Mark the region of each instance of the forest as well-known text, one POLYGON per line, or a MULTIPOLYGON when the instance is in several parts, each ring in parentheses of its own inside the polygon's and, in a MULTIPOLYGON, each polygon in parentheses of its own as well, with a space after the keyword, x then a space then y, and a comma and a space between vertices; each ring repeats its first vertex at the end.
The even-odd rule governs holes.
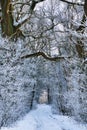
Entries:
MULTIPOLYGON (((86 129, 81 128, 85 130, 87 129, 87 75, 87 0, 0 0, 0 130, 9 130, 7 129, 2 129, 3 127, 7 127, 19 120, 23 118, 26 114, 30 113, 29 117, 34 114, 31 114, 32 110, 36 110, 36 112, 43 112, 40 110, 46 109, 49 114, 48 110, 55 114, 64 116, 68 116, 75 119, 80 124, 86 124, 86 129), (37 105, 42 105, 41 108, 37 105), (51 106, 51 111, 49 107, 49 106, 51 106)), ((55 130, 78 130, 77 128, 73 129, 68 129, 64 128, 60 129, 55 127, 55 130)), ((37 129, 29 128, 24 130, 42 130, 40 127, 37 129)), ((45 130, 54 130, 53 128, 47 127, 42 129, 45 130)), ((56 119, 58 117, 52 117, 56 119)), ((11 129, 14 130, 18 130, 16 129, 11 129)))

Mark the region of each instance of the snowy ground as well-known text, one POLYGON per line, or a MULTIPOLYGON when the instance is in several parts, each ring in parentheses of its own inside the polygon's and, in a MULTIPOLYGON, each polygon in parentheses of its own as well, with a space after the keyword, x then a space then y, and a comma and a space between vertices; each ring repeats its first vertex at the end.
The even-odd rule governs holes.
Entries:
POLYGON ((21 120, 19 121, 13 126, 9 128, 1 128, 1 130, 87 130, 87 125, 78 124, 78 123, 69 117, 65 116, 58 115, 52 114, 51 109, 51 107, 47 105, 43 104, 44 105, 38 105, 38 108, 35 110, 33 110, 28 114, 21 120))

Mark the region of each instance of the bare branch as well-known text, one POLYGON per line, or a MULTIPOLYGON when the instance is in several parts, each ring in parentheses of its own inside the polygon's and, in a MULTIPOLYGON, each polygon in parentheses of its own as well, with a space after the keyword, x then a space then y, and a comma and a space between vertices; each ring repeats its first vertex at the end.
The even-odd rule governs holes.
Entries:
POLYGON ((60 60, 67 58, 71 58, 71 56, 66 57, 62 56, 52 57, 47 55, 43 52, 35 52, 37 53, 30 54, 23 56, 19 57, 22 59, 33 57, 36 57, 41 56, 46 59, 51 61, 55 61, 60 60))
POLYGON ((84 6, 84 4, 80 3, 71 2, 66 0, 60 0, 60 1, 73 5, 84 6))
POLYGON ((1 47, 0 46, 0 50, 9 51, 11 50, 1 47))

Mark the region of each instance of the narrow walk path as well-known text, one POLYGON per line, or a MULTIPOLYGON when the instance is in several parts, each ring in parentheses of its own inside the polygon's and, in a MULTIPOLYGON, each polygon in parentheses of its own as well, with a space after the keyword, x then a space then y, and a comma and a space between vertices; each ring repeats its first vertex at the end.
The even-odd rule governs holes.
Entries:
POLYGON ((14 126, 10 127, 1 128, 1 130, 87 130, 87 125, 78 124, 76 121, 71 118, 67 116, 58 115, 52 114, 51 110, 51 106, 43 104, 44 105, 38 105, 36 110, 33 110, 29 113, 21 120, 14 124, 14 126))

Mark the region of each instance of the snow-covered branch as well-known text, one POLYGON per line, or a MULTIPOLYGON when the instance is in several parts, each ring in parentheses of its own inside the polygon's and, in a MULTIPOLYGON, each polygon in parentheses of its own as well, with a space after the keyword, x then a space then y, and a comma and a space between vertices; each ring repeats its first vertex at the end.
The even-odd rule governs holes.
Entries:
POLYGON ((21 23, 20 21, 16 27, 18 29, 19 28, 30 19, 31 16, 36 5, 37 4, 40 2, 43 2, 45 0, 37 0, 39 1, 32 0, 32 4, 30 6, 30 16, 25 18, 26 19, 21 20, 21 23))
POLYGON ((33 57, 36 57, 41 56, 46 59, 51 61, 55 61, 60 60, 67 58, 71 58, 71 56, 66 57, 62 56, 60 56, 52 57, 47 55, 43 52, 35 52, 37 53, 29 54, 19 57, 22 59, 33 57))
POLYGON ((73 5, 84 6, 84 4, 82 3, 73 2, 66 0, 60 0, 60 1, 73 5))

